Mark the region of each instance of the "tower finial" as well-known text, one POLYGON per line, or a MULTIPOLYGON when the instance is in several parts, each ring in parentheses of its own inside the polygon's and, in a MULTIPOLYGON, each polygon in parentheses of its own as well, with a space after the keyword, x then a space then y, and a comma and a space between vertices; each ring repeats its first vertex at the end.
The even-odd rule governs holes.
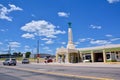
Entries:
POLYGON ((73 23, 69 22, 68 21, 69 28, 71 28, 71 24, 73 23))

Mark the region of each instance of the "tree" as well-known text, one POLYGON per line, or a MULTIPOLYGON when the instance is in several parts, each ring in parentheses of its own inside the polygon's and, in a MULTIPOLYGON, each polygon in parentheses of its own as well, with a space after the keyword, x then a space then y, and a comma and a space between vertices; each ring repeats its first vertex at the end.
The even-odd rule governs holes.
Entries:
POLYGON ((29 58, 31 54, 31 52, 26 52, 25 54, 26 58, 29 58))
POLYGON ((17 54, 19 53, 15 52, 14 51, 13 56, 17 57, 19 55, 17 54))
POLYGON ((20 52, 15 52, 14 51, 13 56, 18 57, 22 57, 22 53, 20 52))
POLYGON ((21 57, 22 57, 22 53, 20 52, 18 52, 18 56, 21 57))

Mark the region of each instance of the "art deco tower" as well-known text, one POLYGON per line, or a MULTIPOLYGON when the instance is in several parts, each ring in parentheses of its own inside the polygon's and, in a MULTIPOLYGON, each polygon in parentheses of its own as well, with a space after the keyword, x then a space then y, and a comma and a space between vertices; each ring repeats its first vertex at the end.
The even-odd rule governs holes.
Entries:
POLYGON ((68 29, 68 43, 67 48, 70 49, 75 49, 75 47, 73 43, 73 42, 72 29, 70 21, 68 24, 69 28, 68 29))

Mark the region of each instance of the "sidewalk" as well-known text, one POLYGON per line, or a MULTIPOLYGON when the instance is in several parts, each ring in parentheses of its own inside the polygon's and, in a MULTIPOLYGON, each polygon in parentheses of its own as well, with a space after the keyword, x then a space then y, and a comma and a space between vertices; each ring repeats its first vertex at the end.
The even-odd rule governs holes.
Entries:
POLYGON ((77 66, 78 68, 78 66, 91 67, 116 67, 120 68, 120 64, 108 63, 32 63, 30 64, 43 65, 47 65, 60 66, 77 66))

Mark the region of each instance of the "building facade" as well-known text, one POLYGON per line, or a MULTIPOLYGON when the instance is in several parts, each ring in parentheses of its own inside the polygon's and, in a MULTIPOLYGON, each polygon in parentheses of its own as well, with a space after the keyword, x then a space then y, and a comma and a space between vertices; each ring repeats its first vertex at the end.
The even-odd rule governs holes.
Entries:
POLYGON ((120 60, 120 44, 117 44, 113 45, 109 45, 101 46, 86 48, 82 48, 78 49, 79 51, 79 52, 81 59, 82 62, 88 62, 86 61, 91 62, 119 62, 120 60))
POLYGON ((107 45, 94 47, 82 48, 78 48, 80 49, 75 48, 75 44, 74 46, 73 41, 72 30, 71 23, 68 23, 69 27, 68 28, 68 43, 66 48, 62 47, 63 48, 58 48, 56 52, 56 62, 62 63, 60 62, 68 63, 72 63, 87 62, 106 62, 104 63, 109 62, 119 62, 120 60, 120 44, 111 45, 107 45))
POLYGON ((74 44, 73 43, 72 29, 71 24, 69 21, 68 26, 69 26, 68 29, 68 41, 67 48, 62 48, 64 47, 57 49, 56 54, 56 61, 62 63, 60 62, 71 63, 77 63, 78 61, 78 57, 79 59, 78 54, 78 50, 76 49, 74 44))

